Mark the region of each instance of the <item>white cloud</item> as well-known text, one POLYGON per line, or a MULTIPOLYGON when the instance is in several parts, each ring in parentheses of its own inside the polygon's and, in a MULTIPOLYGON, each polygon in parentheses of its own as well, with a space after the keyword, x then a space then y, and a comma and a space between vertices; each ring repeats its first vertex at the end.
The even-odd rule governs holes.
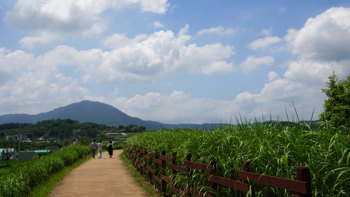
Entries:
POLYGON ((164 28, 165 26, 158 21, 155 21, 153 24, 155 28, 164 28))
POLYGON ((286 11, 286 8, 280 7, 279 8, 278 13, 282 13, 286 11))
POLYGON ((181 29, 176 37, 172 31, 161 31, 148 35, 142 34, 129 39, 125 35, 115 34, 108 37, 100 42, 106 47, 113 49, 110 51, 104 51, 98 48, 89 50, 83 50, 79 51, 72 47, 64 46, 59 46, 34 59, 33 55, 21 51, 17 51, 6 55, 5 49, 1 49, 0 58, 9 65, 14 65, 8 68, 0 68, 7 75, 18 72, 23 68, 28 69, 27 63, 32 62, 31 65, 39 65, 49 67, 55 67, 68 65, 72 65, 77 67, 76 73, 80 75, 83 82, 94 81, 102 84, 109 83, 117 83, 136 84, 151 83, 170 73, 183 72, 210 74, 218 73, 225 74, 233 71, 234 67, 233 63, 223 61, 235 54, 233 46, 224 46, 219 43, 206 45, 199 47, 195 44, 186 45, 186 42, 190 40, 191 36, 187 35, 188 25, 181 29), (14 55, 19 53, 18 57, 14 55), (18 68, 14 66, 18 64, 18 68))
POLYGON ((226 28, 228 29, 226 29, 221 26, 217 26, 219 27, 216 27, 208 29, 203 29, 197 32, 197 35, 202 36, 200 35, 209 34, 218 34, 222 36, 225 35, 231 35, 235 34, 238 29, 226 28))
POLYGON ((128 38, 124 35, 126 34, 114 34, 112 35, 107 37, 101 41, 102 45, 105 47, 112 49, 116 49, 128 46, 132 46, 141 41, 146 39, 148 36, 145 34, 140 34, 131 39, 128 38))
POLYGON ((305 60, 303 59, 291 62, 288 69, 284 74, 285 78, 291 81, 299 82, 303 82, 309 85, 313 85, 318 87, 325 86, 325 82, 329 81, 328 77, 334 70, 339 77, 343 79, 349 75, 350 71, 350 58, 347 60, 343 60, 338 62, 334 61, 329 61, 305 60))
POLYGON ((264 37, 267 37, 272 35, 273 33, 272 27, 269 28, 271 29, 264 29, 260 32, 259 36, 260 35, 264 37))
POLYGON ((249 47, 254 50, 263 49, 265 49, 272 46, 273 45, 282 41, 282 39, 278 37, 274 36, 275 37, 267 37, 260 39, 254 41, 249 44, 248 43, 248 48, 249 47))
POLYGON ((23 47, 33 48, 37 46, 47 46, 52 44, 56 41, 60 41, 69 36, 78 34, 80 36, 87 36, 102 33, 106 28, 106 21, 99 16, 102 12, 108 9, 113 9, 117 10, 129 7, 138 4, 142 12, 151 12, 161 14, 165 13, 169 6, 166 0, 144 0, 122 1, 114 1, 102 0, 98 1, 86 0, 78 0, 74 1, 66 0, 44 0, 40 1, 32 0, 18 0, 11 12, 7 12, 4 20, 16 28, 29 32, 29 36, 23 38, 19 41, 23 47))
POLYGON ((77 80, 61 75, 63 74, 58 73, 56 69, 40 69, 42 70, 31 72, 24 72, 13 80, 9 80, 2 86, 0 86, 0 98, 1 114, 16 113, 21 113, 25 112, 31 114, 35 114, 51 110, 56 107, 63 106, 84 98, 90 92, 85 88, 80 86, 77 80))
POLYGON ((260 65, 272 65, 274 62, 275 58, 270 56, 258 57, 252 56, 248 56, 246 60, 243 61, 240 65, 240 66, 243 70, 243 71, 247 73, 255 69, 260 65))
POLYGON ((338 61, 350 58, 350 36, 350 21, 348 20, 350 17, 350 8, 344 8, 341 7, 337 8, 332 8, 314 18, 309 18, 301 30, 290 29, 284 38, 287 43, 287 45, 292 53, 300 56, 300 58, 309 59, 314 59, 328 61, 338 61))
POLYGON ((273 81, 281 78, 279 76, 276 72, 273 71, 270 71, 268 74, 268 79, 269 81, 273 81))

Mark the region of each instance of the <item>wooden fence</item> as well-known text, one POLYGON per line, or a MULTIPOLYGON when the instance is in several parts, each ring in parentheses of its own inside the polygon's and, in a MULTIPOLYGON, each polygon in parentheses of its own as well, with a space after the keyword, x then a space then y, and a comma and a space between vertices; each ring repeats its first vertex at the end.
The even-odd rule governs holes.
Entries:
MULTIPOLYGON (((176 164, 177 153, 173 151, 172 157, 166 156, 166 151, 162 150, 159 158, 159 153, 146 152, 148 151, 144 148, 140 148, 132 147, 124 150, 125 155, 129 158, 136 168, 143 174, 148 176, 150 180, 154 180, 159 184, 161 193, 165 193, 167 184, 170 186, 170 192, 178 195, 187 197, 191 196, 202 197, 206 197, 215 196, 214 192, 207 195, 190 187, 182 188, 176 188, 172 184, 178 172, 186 173, 189 177, 192 170, 190 169, 198 169, 207 172, 206 179, 210 186, 210 191, 216 191, 217 185, 221 185, 224 186, 247 193, 249 190, 251 182, 264 185, 290 190, 298 193, 300 195, 291 195, 291 197, 311 197, 311 188, 310 171, 308 167, 297 167, 297 180, 288 179, 264 175, 251 172, 250 167, 252 162, 248 161, 244 162, 243 169, 242 171, 238 171, 238 178, 241 180, 232 180, 215 175, 215 167, 216 163, 214 158, 211 158, 209 164, 196 163, 191 161, 192 155, 188 153, 182 167, 176 164), (166 166, 166 162, 170 162, 170 168, 172 171, 172 178, 166 177, 164 174, 166 166), (159 166, 162 170, 157 170, 159 166), (153 170, 152 166, 155 166, 153 170)), ((254 197, 254 193, 248 195, 254 197)))

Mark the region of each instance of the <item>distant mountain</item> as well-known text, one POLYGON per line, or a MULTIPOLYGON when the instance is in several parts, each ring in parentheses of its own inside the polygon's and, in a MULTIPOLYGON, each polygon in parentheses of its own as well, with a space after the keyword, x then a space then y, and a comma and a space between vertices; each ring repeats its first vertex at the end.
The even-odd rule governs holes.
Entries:
POLYGON ((154 130, 164 128, 174 128, 178 127, 187 128, 191 128, 210 129, 216 127, 222 124, 164 124, 159 122, 153 121, 145 121, 138 118, 129 116, 116 108, 110 105, 98 102, 86 101, 80 101, 82 102, 75 103, 62 107, 53 110, 49 112, 37 114, 37 115, 20 114, 16 114, 0 115, 0 124, 11 123, 36 123, 39 121, 54 119, 70 119, 78 121, 82 123, 85 122, 93 122, 99 124, 104 124, 110 126, 117 126, 122 125, 126 126, 130 124, 139 126, 143 125, 149 130, 154 130))

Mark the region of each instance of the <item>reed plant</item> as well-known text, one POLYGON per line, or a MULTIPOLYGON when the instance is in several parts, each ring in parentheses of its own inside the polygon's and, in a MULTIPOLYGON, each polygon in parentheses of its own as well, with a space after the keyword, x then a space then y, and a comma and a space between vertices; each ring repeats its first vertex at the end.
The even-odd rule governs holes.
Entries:
MULTIPOLYGON (((214 157, 217 163, 215 171, 216 175, 238 181, 238 171, 243 169, 243 161, 252 161, 251 172, 296 180, 296 168, 300 166, 310 167, 313 196, 350 196, 350 131, 344 127, 333 127, 325 122, 315 128, 305 122, 291 125, 282 125, 280 121, 265 123, 253 122, 239 118, 235 126, 231 125, 204 131, 197 129, 179 129, 144 132, 129 138, 126 142, 126 151, 133 147, 142 147, 151 152, 166 150, 167 157, 173 152, 177 152, 177 165, 182 165, 187 153, 192 153, 192 161, 209 164, 209 158, 214 157)), ((191 186, 203 192, 209 192, 207 183, 205 181, 205 172, 198 170, 193 170, 190 177, 180 173, 175 179, 174 183, 178 188, 186 186, 188 179, 191 186)), ((288 196, 296 193, 285 190, 257 184, 252 185, 256 196, 288 196)), ((244 194, 219 186, 215 192, 219 196, 244 196, 244 194)), ((171 177, 172 173, 167 166, 166 176, 171 177)))
POLYGON ((18 197, 27 195, 33 187, 39 184, 52 174, 59 171, 65 166, 72 164, 79 159, 90 153, 90 146, 72 145, 74 146, 65 147, 58 150, 49 155, 33 161, 29 162, 25 165, 22 165, 5 169, 1 174, 0 185, 0 196, 13 197, 18 197))

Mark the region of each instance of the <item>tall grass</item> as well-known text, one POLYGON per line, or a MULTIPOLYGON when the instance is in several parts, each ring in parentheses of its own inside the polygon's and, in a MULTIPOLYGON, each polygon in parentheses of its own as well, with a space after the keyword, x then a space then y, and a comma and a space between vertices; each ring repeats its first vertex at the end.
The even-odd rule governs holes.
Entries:
POLYGON ((31 162, 26 165, 17 166, 16 168, 12 167, 1 171, 0 186, 0 196, 12 197, 12 196, 16 197, 23 196, 29 193, 32 187, 39 184, 52 174, 60 170, 65 166, 72 164, 77 160, 88 154, 91 151, 89 146, 74 145, 76 146, 65 147, 55 152, 50 155, 37 160, 31 162))
MULTIPOLYGON (((131 137, 126 141, 127 146, 127 150, 134 146, 145 147, 152 152, 157 151, 166 150, 167 156, 171 156, 171 152, 178 152, 177 164, 182 165, 187 153, 193 154, 192 161, 203 163, 209 163, 210 157, 214 157, 217 162, 216 174, 229 179, 238 180, 238 171, 243 169, 243 161, 252 161, 252 172, 273 176, 296 180, 296 168, 300 166, 306 166, 310 168, 312 185, 313 196, 350 196, 350 131, 343 127, 332 127, 326 123, 321 124, 318 128, 312 129, 307 123, 302 123, 294 127, 284 126, 278 121, 274 125, 273 123, 263 124, 240 120, 237 126, 227 125, 229 126, 217 128, 213 131, 205 131, 190 129, 162 130, 147 132, 131 137)), ((295 193, 286 190, 255 184, 253 184, 256 196, 288 196, 295 193)), ((199 190, 208 191, 205 182, 205 172, 198 170, 193 170, 190 179, 191 186, 199 190)), ((220 196, 238 196, 243 194, 224 187, 218 187, 216 193, 220 196)), ((181 174, 175 178, 175 184, 182 185, 186 184, 187 179, 187 175, 181 174)), ((171 171, 167 168, 166 176, 171 177, 171 171)))

